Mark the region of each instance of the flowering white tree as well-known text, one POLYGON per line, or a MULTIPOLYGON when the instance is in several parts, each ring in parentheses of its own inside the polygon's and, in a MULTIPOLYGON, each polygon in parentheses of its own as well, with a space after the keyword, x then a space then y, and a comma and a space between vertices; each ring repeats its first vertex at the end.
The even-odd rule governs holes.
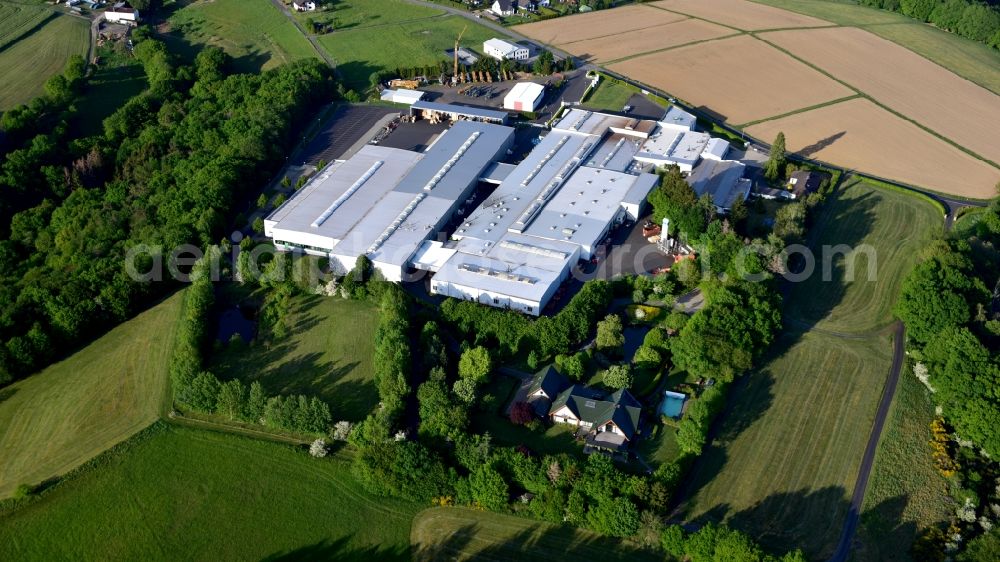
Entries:
POLYGON ((310 455, 317 458, 321 458, 326 456, 328 451, 325 440, 321 438, 315 440, 311 445, 309 451, 310 455))
POLYGON ((346 441, 353 429, 353 424, 345 419, 336 423, 333 430, 332 437, 334 440, 341 441, 346 441))
POLYGON ((914 365, 913 372, 914 376, 933 393, 935 390, 929 382, 929 370, 924 363, 918 362, 914 365))

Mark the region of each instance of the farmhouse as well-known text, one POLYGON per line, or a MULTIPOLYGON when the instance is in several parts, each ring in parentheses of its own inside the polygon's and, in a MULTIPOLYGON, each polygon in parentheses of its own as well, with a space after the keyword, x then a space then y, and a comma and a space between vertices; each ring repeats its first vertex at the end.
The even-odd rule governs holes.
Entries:
POLYGON ((120 2, 107 9, 104 13, 105 20, 111 23, 116 23, 137 24, 140 19, 140 13, 125 2, 120 2))
POLYGON ((360 255, 366 255, 389 281, 401 281, 414 256, 426 240, 438 233, 451 218, 455 211, 473 192, 483 172, 489 165, 505 156, 513 141, 514 131, 509 127, 459 120, 424 153, 371 145, 366 146, 348 160, 334 162, 315 175, 303 188, 265 219, 265 232, 280 250, 298 250, 330 258, 331 265, 343 272, 350 270, 360 255))
POLYGON ((300 12, 311 11, 315 11, 317 7, 315 2, 310 0, 302 1, 304 0, 293 0, 292 4, 293 10, 300 12))
POLYGON ((513 87, 504 98, 504 108, 509 110, 518 111, 533 112, 540 104, 544 96, 545 89, 542 85, 531 82, 520 82, 513 87))
POLYGON ((506 59, 513 60, 527 60, 530 56, 530 50, 526 47, 496 38, 492 38, 483 42, 483 49, 485 54, 501 61, 506 59))
POLYGON ((494 0, 491 6, 491 10, 490 11, 499 16, 507 16, 514 15, 517 10, 517 0, 494 0))

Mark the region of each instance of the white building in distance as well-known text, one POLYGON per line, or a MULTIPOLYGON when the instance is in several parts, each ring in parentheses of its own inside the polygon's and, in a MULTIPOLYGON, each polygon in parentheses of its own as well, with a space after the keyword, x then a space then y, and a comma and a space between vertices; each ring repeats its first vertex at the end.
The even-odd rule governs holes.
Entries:
POLYGON ((111 23, 122 23, 135 25, 139 22, 140 16, 139 11, 133 8, 124 2, 120 2, 105 10, 103 15, 104 19, 111 23))
POLYGON ((485 54, 501 61, 506 59, 520 61, 530 59, 530 51, 527 47, 509 42, 496 38, 491 38, 483 43, 483 49, 485 54))
POLYGON ((503 107, 508 110, 529 112, 533 112, 540 104, 544 96, 545 89, 543 85, 530 82, 519 82, 510 90, 504 98, 503 107))

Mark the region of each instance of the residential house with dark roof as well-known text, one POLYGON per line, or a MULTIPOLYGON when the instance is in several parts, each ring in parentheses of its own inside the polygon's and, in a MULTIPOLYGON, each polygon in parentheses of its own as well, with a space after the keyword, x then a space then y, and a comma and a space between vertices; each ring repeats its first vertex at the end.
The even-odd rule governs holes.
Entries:
POLYGON ((529 388, 526 400, 533 408, 537 415, 541 417, 546 417, 550 410, 552 403, 569 384, 567 380, 551 365, 539 371, 534 377, 530 388, 529 388))
POLYGON ((549 414, 554 422, 572 424, 591 431, 587 439, 588 444, 604 448, 617 449, 625 447, 638 433, 641 413, 641 405, 627 390, 623 389, 608 395, 603 392, 580 385, 573 385, 560 393, 553 402, 549 414))

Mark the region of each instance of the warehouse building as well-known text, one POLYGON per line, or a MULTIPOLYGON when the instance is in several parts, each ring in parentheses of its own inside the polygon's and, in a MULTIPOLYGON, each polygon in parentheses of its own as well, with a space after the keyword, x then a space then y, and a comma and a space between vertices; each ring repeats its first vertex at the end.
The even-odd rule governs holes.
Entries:
POLYGON ((520 82, 515 85, 507 94, 504 98, 504 108, 513 111, 534 112, 536 108, 540 105, 544 96, 545 89, 542 85, 531 82, 520 82))
POLYGON ((371 145, 367 145, 348 160, 334 162, 322 170, 265 220, 265 232, 280 250, 298 250, 330 258, 332 267, 342 272, 350 271, 361 254, 367 255, 387 280, 401 281, 413 258, 425 241, 437 235, 451 219, 457 209, 471 196, 483 173, 491 164, 504 158, 513 142, 514 130, 508 127, 459 120, 423 153, 371 145))
POLYGON ((506 59, 509 60, 522 61, 530 58, 530 51, 527 47, 517 44, 512 43, 496 38, 491 38, 483 43, 483 49, 485 54, 501 61, 506 59))
POLYGON ((504 111, 499 111, 486 108, 425 101, 420 100, 411 104, 411 114, 432 121, 450 121, 455 122, 465 120, 504 125, 508 122, 509 114, 504 111))
POLYGON ((638 219, 647 196, 659 179, 654 175, 637 171, 632 155, 651 129, 649 124, 632 118, 575 109, 567 113, 523 160, 507 173, 495 191, 456 228, 451 244, 452 252, 439 261, 425 260, 436 272, 431 281, 431 292, 536 315, 540 313, 580 260, 589 260, 616 225, 638 219))

